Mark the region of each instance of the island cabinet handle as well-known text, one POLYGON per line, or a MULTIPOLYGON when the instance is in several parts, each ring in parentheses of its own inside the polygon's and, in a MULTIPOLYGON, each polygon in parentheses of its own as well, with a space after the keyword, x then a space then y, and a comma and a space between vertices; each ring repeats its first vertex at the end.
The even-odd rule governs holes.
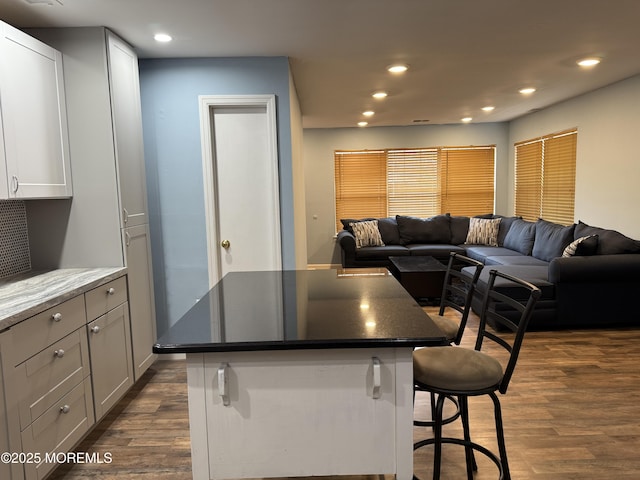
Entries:
POLYGON ((372 399, 379 399, 381 396, 381 366, 379 358, 375 357, 372 357, 373 384, 372 399))
POLYGON ((108 289, 107 292, 108 295, 114 295, 116 291, 115 288, 112 287, 108 289))
POLYGON ((65 405, 60 407, 60 412, 64 414, 68 414, 70 411, 70 406, 65 404, 65 405))
POLYGON ((58 312, 54 314, 53 313, 52 317, 51 317, 53 321, 58 322, 62 320, 62 314, 58 312))
POLYGON ((228 388, 228 376, 227 372, 228 368, 228 364, 223 362, 218 369, 217 374, 218 390, 224 406, 230 406, 230 400, 228 388))

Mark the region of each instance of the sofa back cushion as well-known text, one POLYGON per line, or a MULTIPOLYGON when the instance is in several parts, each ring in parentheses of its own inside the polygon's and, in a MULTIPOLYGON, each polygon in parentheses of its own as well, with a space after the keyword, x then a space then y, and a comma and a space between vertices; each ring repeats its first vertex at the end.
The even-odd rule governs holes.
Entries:
POLYGON ((610 230, 597 227, 593 227, 579 221, 575 228, 574 237, 575 239, 586 236, 593 235, 598 235, 598 245, 596 253, 604 255, 611 254, 640 253, 640 241, 634 240, 614 230, 610 230))
POLYGON ((565 249, 574 239, 574 229, 575 225, 565 226, 541 219, 536 223, 535 232, 535 237, 532 252, 533 257, 549 262, 554 258, 562 256, 565 249))
POLYGON ((383 218, 343 219, 340 220, 344 229, 354 234, 351 224, 364 221, 370 221, 377 220, 378 224, 378 228, 383 242, 386 245, 402 245, 395 217, 386 217, 388 218, 383 218))
POLYGON ((518 219, 514 220, 505 237, 503 246, 512 250, 517 251, 525 255, 531 255, 532 250, 535 238, 535 233, 536 223, 518 219))
POLYGON ((414 244, 419 243, 424 244, 428 243, 441 244, 447 244, 451 242, 451 234, 448 215, 439 215, 425 219, 414 217, 397 215, 396 218, 401 239, 404 244, 414 244))
POLYGON ((451 244, 456 245, 460 245, 464 243, 466 239, 469 228, 470 218, 466 216, 450 216, 451 244))

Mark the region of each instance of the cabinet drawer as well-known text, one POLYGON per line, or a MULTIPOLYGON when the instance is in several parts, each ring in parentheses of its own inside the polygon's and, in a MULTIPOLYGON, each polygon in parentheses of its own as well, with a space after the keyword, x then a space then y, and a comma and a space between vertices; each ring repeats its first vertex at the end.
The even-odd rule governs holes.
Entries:
POLYGON ((12 336, 13 366, 18 365, 40 351, 86 324, 84 295, 80 295, 27 319, 11 328, 12 336))
POLYGON ((16 385, 20 393, 19 410, 21 429, 26 427, 90 374, 87 336, 84 328, 80 328, 66 337, 46 348, 42 351, 16 367, 16 385))
POLYGON ((66 452, 73 448, 81 439, 93 424, 94 418, 91 397, 92 397, 90 376, 57 402, 22 432, 22 444, 24 452, 37 452, 41 454, 43 462, 39 464, 25 464, 26 479, 41 479, 58 465, 55 463, 44 463, 46 452, 66 452))
POLYGON ((87 320, 91 321, 95 319, 121 304, 127 300, 127 290, 126 275, 108 283, 95 288, 85 294, 86 302, 87 320))

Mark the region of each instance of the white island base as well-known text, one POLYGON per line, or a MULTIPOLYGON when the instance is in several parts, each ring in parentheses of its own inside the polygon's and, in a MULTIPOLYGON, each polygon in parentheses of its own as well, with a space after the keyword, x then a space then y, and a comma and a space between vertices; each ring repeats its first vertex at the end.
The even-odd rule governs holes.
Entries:
POLYGON ((193 473, 194 480, 342 475, 393 474, 400 480, 410 480, 413 475, 413 384, 412 347, 378 348, 322 349, 187 353, 188 391, 193 473))

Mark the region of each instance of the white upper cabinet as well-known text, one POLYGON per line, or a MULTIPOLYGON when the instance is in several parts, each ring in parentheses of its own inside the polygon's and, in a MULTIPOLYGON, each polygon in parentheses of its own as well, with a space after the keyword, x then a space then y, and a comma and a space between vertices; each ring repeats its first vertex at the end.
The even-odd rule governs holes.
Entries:
POLYGON ((59 52, 19 30, 0 21, 0 108, 2 119, 2 133, 0 141, 4 143, 4 161, 0 171, 0 198, 63 198, 72 196, 72 190, 62 62, 62 56, 59 52))
POLYGON ((116 157, 121 204, 121 227, 125 228, 148 223, 147 215, 146 190, 139 79, 137 54, 126 43, 107 30, 109 75, 116 157))

